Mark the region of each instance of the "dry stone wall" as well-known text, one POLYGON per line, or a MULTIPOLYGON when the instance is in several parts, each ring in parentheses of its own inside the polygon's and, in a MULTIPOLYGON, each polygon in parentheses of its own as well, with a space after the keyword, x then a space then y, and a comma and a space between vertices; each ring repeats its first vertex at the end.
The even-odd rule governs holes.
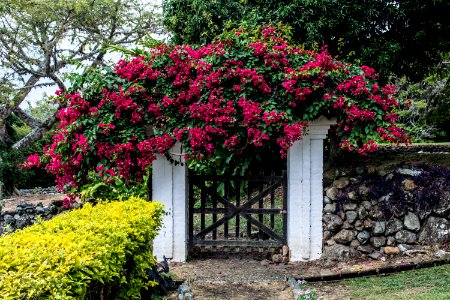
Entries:
POLYGON ((336 170, 333 180, 324 186, 323 211, 324 251, 323 258, 337 260, 344 260, 351 257, 368 256, 377 259, 383 254, 394 254, 411 248, 416 245, 425 245, 444 244, 450 242, 450 170, 441 166, 431 166, 422 164, 400 164, 388 171, 382 168, 361 166, 345 170, 336 170))

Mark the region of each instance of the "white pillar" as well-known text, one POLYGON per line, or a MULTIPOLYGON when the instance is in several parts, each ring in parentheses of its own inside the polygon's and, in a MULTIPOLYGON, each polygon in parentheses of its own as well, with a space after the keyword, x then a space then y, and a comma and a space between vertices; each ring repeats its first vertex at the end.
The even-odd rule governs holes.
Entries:
POLYGON ((323 176, 323 141, 326 137, 329 127, 336 122, 322 117, 312 123, 302 140, 295 142, 293 146, 289 149, 287 162, 288 168, 288 224, 287 241, 290 251, 290 261, 301 261, 319 259, 322 253, 322 214, 323 188, 322 184, 323 176))
POLYGON ((184 262, 187 256, 187 203, 187 170, 181 145, 177 143, 175 147, 171 150, 173 159, 179 164, 171 164, 163 155, 158 155, 152 166, 152 200, 158 201, 164 204, 164 210, 169 214, 163 217, 163 226, 153 242, 153 251, 158 261, 163 260, 163 256, 173 261, 184 262))

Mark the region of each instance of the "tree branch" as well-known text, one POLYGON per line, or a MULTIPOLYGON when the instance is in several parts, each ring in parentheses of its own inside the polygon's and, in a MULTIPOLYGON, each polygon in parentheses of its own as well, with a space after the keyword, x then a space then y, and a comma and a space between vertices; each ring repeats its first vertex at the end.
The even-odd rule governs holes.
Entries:
POLYGON ((27 147, 31 145, 35 142, 43 137, 52 127, 56 122, 56 113, 55 113, 44 121, 41 126, 33 128, 31 132, 12 146, 13 149, 22 149, 27 147))
POLYGON ((32 128, 39 127, 43 125, 43 122, 37 118, 29 114, 24 111, 19 107, 14 110, 15 115, 20 118, 23 122, 32 128))

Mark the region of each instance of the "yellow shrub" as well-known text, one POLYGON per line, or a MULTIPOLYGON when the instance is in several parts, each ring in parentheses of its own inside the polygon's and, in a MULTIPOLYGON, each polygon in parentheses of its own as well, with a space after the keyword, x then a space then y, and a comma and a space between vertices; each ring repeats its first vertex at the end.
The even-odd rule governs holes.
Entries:
POLYGON ((145 271, 154 264, 151 243, 161 225, 162 205, 155 202, 149 202, 133 197, 126 201, 102 203, 95 205, 85 204, 82 209, 74 210, 8 235, 0 238, 0 299, 83 299, 89 286, 96 284, 114 284, 118 289, 120 299, 139 299, 139 290, 156 284, 148 280, 145 271))

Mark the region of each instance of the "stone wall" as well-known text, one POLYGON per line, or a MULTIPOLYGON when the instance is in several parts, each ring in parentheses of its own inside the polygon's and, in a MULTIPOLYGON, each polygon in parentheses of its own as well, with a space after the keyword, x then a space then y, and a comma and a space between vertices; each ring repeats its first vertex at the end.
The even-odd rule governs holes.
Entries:
POLYGON ((368 166, 363 164, 337 168, 332 176, 325 180, 323 204, 324 258, 335 260, 342 260, 350 257, 369 256, 378 260, 383 254, 394 254, 418 245, 427 245, 444 244, 450 242, 450 170, 441 166, 433 166, 422 163, 413 163, 392 165, 390 161, 390 166, 387 170, 382 163, 368 166))

